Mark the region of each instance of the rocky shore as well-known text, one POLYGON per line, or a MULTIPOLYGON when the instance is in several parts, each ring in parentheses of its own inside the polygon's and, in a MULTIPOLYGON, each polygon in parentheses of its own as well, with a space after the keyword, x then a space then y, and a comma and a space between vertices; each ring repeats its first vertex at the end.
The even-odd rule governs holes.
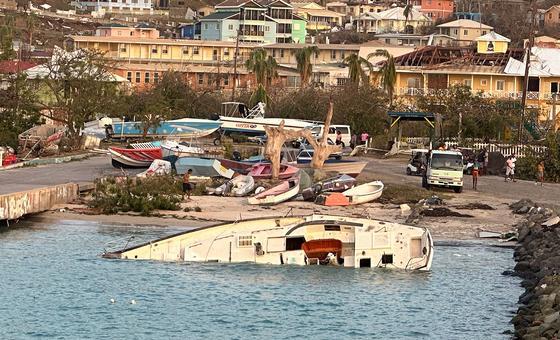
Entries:
POLYGON ((515 338, 522 339, 560 339, 560 219, 555 211, 548 208, 540 207, 528 200, 523 200, 509 205, 514 213, 523 215, 527 218, 516 225, 519 235, 518 244, 514 253, 516 264, 513 273, 503 273, 516 275, 523 279, 522 284, 526 291, 519 299, 520 306, 516 315, 512 320, 515 328, 515 338))

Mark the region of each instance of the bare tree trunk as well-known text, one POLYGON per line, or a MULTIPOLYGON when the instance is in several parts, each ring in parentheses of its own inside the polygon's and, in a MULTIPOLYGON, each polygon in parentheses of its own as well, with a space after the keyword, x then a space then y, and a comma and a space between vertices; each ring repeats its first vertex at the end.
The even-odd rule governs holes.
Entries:
POLYGON ((329 104, 329 108, 324 125, 323 134, 319 142, 316 140, 309 129, 293 130, 286 130, 284 127, 285 123, 283 120, 278 127, 264 126, 267 137, 267 142, 265 148, 265 156, 271 161, 272 169, 272 179, 277 179, 279 174, 281 162, 280 157, 282 147, 286 141, 300 137, 306 138, 309 143, 314 147, 314 155, 312 161, 312 168, 322 168, 325 161, 331 153, 341 150, 339 145, 329 145, 327 141, 330 124, 333 114, 333 104, 331 100, 329 104))

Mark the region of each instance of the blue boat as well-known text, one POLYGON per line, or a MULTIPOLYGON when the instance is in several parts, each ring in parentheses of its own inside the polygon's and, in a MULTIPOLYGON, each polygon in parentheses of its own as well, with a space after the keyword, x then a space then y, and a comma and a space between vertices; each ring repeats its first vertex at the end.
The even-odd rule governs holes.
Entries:
MULTIPOLYGON (((148 130, 147 137, 160 138, 171 136, 185 138, 194 138, 203 137, 211 134, 220 128, 223 122, 213 120, 189 118, 182 118, 184 119, 171 120, 162 122, 156 127, 152 127, 148 130)), ((112 124, 112 131, 107 133, 113 138, 119 138, 142 137, 143 133, 141 122, 134 121, 132 122, 116 122, 112 124)))
POLYGON ((181 175, 185 173, 190 169, 192 169, 192 176, 203 177, 223 177, 231 179, 235 173, 234 170, 229 169, 223 166, 220 161, 216 159, 193 157, 179 157, 174 163, 175 169, 177 174, 181 175))

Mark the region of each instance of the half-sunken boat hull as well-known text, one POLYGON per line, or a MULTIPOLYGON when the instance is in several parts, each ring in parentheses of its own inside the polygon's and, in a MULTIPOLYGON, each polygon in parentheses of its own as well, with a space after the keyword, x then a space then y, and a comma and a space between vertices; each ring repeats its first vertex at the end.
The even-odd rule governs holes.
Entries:
POLYGON ((429 230, 422 228, 375 220, 337 216, 313 215, 300 217, 275 217, 254 219, 216 225, 188 231, 115 252, 104 253, 103 257, 110 258, 172 261, 213 262, 250 262, 266 264, 294 264, 301 265, 326 263, 324 258, 310 258, 305 254, 318 254, 316 243, 323 239, 321 250, 328 250, 326 246, 341 244, 340 254, 332 254, 337 257, 336 263, 345 267, 376 267, 397 268, 411 270, 430 270, 433 258, 433 243, 429 230))

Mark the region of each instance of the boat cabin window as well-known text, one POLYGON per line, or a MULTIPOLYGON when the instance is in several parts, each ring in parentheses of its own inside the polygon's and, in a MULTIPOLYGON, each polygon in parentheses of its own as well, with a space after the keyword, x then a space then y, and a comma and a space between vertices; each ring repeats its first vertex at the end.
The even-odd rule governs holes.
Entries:
POLYGON ((238 247, 252 247, 253 243, 252 242, 252 236, 250 235, 246 236, 238 236, 238 247))
POLYGON ((341 229, 340 230, 340 225, 324 225, 324 230, 327 231, 340 231, 341 229))
POLYGON ((289 237, 291 238, 286 238, 286 251, 299 250, 303 249, 302 248, 302 244, 305 243, 305 238, 303 237, 289 237))
POLYGON ((392 264, 393 262, 393 254, 383 254, 381 259, 381 263, 384 264, 392 264))
POLYGON ((371 259, 369 258, 364 258, 360 259, 359 267, 362 268, 370 268, 371 266, 371 259))

